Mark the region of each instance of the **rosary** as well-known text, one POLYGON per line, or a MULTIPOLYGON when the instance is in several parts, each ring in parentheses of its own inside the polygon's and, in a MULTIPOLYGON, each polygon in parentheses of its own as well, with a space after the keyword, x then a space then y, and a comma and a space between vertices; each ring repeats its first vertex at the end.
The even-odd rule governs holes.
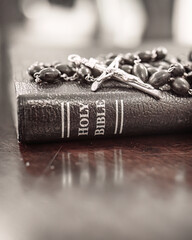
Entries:
POLYGON ((37 62, 31 65, 28 69, 28 73, 32 78, 33 81, 38 84, 54 84, 60 82, 71 81, 75 81, 79 83, 84 82, 91 84, 91 91, 95 92, 102 87, 104 82, 112 80, 115 80, 152 96, 157 99, 161 99, 161 91, 168 91, 173 92, 178 95, 187 97, 192 95, 192 91, 191 87, 192 83, 192 52, 189 52, 188 61, 184 62, 180 59, 175 57, 171 58, 167 56, 167 49, 163 47, 159 47, 150 51, 144 51, 135 53, 117 54, 112 53, 95 58, 86 59, 74 54, 68 56, 68 64, 64 64, 60 62, 56 62, 52 64, 46 64, 37 62))

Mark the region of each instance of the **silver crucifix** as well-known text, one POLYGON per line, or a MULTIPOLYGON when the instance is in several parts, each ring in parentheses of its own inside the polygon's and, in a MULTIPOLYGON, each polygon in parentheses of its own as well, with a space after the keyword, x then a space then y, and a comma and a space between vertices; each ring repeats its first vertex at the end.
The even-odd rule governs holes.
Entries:
POLYGON ((152 86, 149 84, 145 83, 139 78, 131 74, 130 74, 119 68, 119 64, 122 58, 121 54, 116 57, 111 64, 107 67, 103 65, 97 60, 93 58, 88 59, 84 58, 83 58, 78 55, 72 54, 74 55, 69 55, 68 60, 73 63, 77 66, 79 66, 83 65, 90 68, 90 69, 94 69, 101 73, 101 75, 96 78, 91 87, 92 92, 93 91, 97 91, 99 89, 103 82, 107 81, 105 80, 113 79, 123 83, 127 85, 137 89, 150 95, 158 99, 162 98, 161 97, 161 91, 156 89, 152 86))

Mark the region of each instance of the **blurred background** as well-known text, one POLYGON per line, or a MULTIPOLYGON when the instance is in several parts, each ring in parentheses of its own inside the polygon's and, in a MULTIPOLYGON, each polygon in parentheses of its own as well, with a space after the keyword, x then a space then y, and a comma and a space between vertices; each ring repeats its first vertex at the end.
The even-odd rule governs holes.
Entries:
POLYGON ((0 0, 0 23, 1 31, 11 30, 11 39, 13 36, 19 41, 26 41, 32 44, 55 45, 67 47, 83 47, 95 45, 111 47, 124 47, 128 48, 135 47, 146 40, 172 40, 184 44, 192 45, 192 34, 191 27, 192 17, 191 13, 192 7, 192 0, 98 0, 0 0))
POLYGON ((62 57, 68 53, 80 51, 94 57, 93 50, 99 48, 112 51, 121 48, 129 49, 142 47, 146 49, 146 43, 149 48, 167 43, 173 47, 172 53, 176 55, 184 49, 175 47, 176 45, 192 46, 192 0, 0 0, 0 134, 0 240, 26 240, 96 239, 127 239, 157 240, 168 239, 192 239, 192 192, 191 135, 151 137, 143 138, 118 139, 115 144, 113 140, 99 141, 93 144, 88 142, 65 143, 62 148, 58 143, 48 145, 24 146, 18 144, 15 135, 15 129, 13 125, 8 83, 12 81, 11 65, 25 72, 23 67, 37 60, 41 61, 42 57, 48 61, 58 60, 57 56, 62 57), (9 54, 10 45, 13 51, 9 54))

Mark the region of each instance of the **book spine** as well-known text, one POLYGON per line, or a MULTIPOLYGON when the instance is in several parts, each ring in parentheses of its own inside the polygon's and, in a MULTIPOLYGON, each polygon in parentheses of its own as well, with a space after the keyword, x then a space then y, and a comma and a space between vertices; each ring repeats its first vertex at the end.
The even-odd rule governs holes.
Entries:
POLYGON ((129 97, 125 94, 115 94, 111 95, 103 94, 96 94, 88 97, 84 94, 80 96, 59 96, 47 98, 40 98, 33 96, 29 97, 20 97, 19 115, 19 140, 23 142, 48 141, 74 139, 107 137, 124 135, 149 134, 167 132, 175 132, 181 130, 191 129, 192 123, 192 110, 189 111, 191 102, 186 99, 181 104, 174 99, 169 99, 169 104, 167 104, 167 99, 158 101, 145 95, 141 98, 129 95, 129 97))

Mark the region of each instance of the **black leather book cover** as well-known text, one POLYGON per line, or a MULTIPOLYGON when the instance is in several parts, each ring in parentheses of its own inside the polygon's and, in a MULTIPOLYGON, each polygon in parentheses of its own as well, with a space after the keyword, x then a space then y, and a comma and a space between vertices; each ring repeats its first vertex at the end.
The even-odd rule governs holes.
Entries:
POLYGON ((90 86, 82 86, 76 83, 65 83, 57 85, 45 86, 40 86, 30 82, 29 79, 23 79, 23 81, 15 81, 17 104, 18 126, 18 131, 19 141, 24 142, 49 141, 71 139, 107 137, 140 134, 153 134, 191 130, 192 128, 192 98, 177 97, 171 93, 163 92, 161 100, 157 100, 150 96, 137 90, 114 86, 110 87, 104 88, 96 92, 91 92, 90 86))

